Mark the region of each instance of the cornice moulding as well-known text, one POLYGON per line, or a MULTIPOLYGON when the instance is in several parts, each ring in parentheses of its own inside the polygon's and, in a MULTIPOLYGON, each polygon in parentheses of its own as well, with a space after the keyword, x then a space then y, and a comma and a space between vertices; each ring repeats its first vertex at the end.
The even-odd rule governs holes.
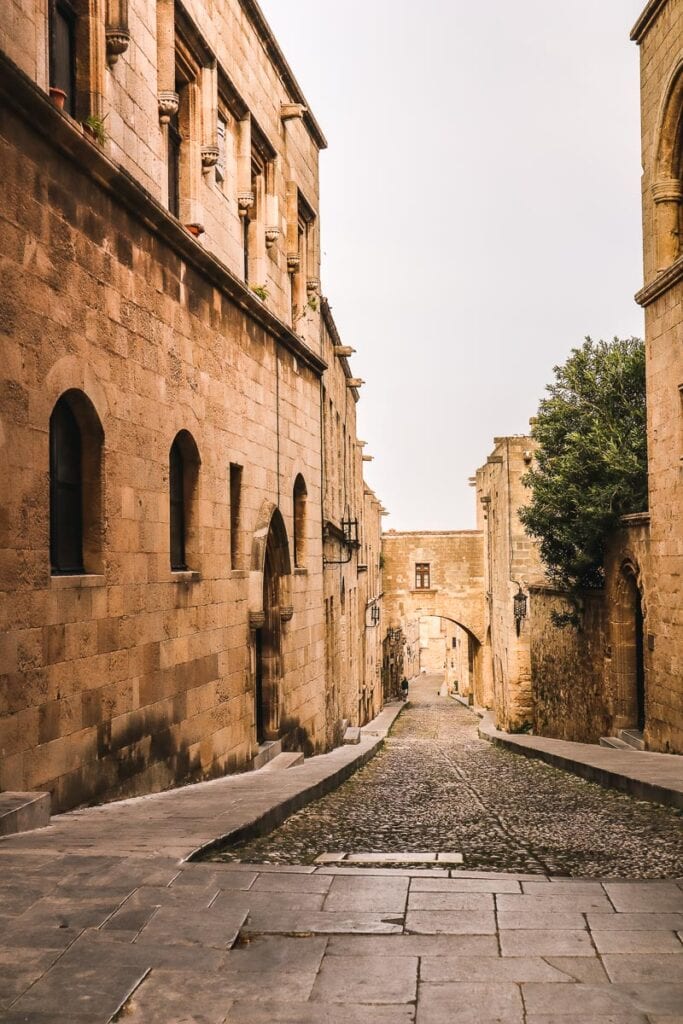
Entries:
POLYGON ((254 0, 240 0, 240 5, 256 30, 270 59, 278 71, 282 81, 293 102, 301 105, 307 109, 303 116, 303 120, 313 140, 319 149, 327 149, 327 141, 317 121, 311 112, 305 97, 258 3, 254 0))
POLYGON ((629 38, 639 44, 657 16, 666 4, 667 0, 649 0, 649 2, 635 24, 629 38))
POLYGON ((99 188, 112 197, 152 234, 160 238, 178 255, 228 297, 278 342, 290 351, 320 377, 328 365, 299 337, 255 297, 246 285, 215 256, 203 248, 187 230, 131 175, 83 137, 79 127, 69 116, 57 110, 43 91, 16 65, 0 51, 0 106, 14 110, 36 134, 45 146, 59 151, 76 165, 83 174, 89 175, 99 188))
POLYGON ((643 307, 646 307, 667 291, 675 284, 683 278, 683 256, 680 256, 672 265, 660 274, 635 295, 635 301, 643 307))

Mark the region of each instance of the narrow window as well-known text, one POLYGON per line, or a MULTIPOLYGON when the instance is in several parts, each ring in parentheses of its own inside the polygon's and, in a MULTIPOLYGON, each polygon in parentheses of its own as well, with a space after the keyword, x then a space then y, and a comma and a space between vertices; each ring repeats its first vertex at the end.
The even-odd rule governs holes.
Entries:
POLYGON ((226 142, 227 122, 225 116, 219 113, 216 125, 216 131, 218 150, 218 158, 215 168, 215 174, 216 180, 220 185, 224 184, 226 176, 226 165, 227 161, 226 154, 226 142))
POLYGON ((415 589, 430 589, 430 563, 416 563, 415 570, 415 589))
POLYGON ((50 419, 50 550, 51 566, 53 574, 83 574, 82 456, 81 432, 76 419, 66 400, 62 398, 57 402, 50 419))
POLYGON ((168 152, 167 156, 168 176, 168 209, 177 218, 180 214, 180 178, 181 156, 181 135, 179 129, 178 115, 176 114, 171 119, 168 126, 168 152))
POLYGON ((240 559, 239 530, 240 526, 241 508, 242 466, 231 463, 230 468, 229 486, 230 490, 230 549, 231 569, 241 569, 240 559))
POLYGON ((170 541, 171 567, 172 571, 183 571, 187 569, 186 559, 185 510, 184 462, 179 440, 176 438, 170 450, 170 476, 169 480, 170 494, 170 541))
POLYGON ((294 563, 297 568, 303 568, 305 563, 306 506, 307 492, 305 482, 302 476, 298 475, 295 481, 293 495, 294 527, 294 563))
POLYGON ((76 40, 76 13, 68 0, 51 0, 49 10, 49 68, 50 86, 64 91, 66 95, 64 109, 75 117, 75 62, 76 40))

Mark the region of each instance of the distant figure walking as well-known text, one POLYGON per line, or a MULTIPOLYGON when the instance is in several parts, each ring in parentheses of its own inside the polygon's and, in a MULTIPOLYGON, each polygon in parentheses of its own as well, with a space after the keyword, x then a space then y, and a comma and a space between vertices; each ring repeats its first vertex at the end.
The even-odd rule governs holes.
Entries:
POLYGON ((404 676, 401 682, 401 691, 402 698, 405 702, 408 697, 409 683, 406 677, 404 676))

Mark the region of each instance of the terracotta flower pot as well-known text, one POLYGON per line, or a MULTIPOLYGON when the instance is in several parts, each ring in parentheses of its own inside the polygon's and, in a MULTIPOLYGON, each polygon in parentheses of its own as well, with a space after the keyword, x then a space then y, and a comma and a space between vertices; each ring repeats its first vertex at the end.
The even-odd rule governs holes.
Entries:
POLYGON ((56 87, 50 87, 49 92, 50 98, 52 102, 59 110, 63 110, 67 96, 66 92, 56 87))
POLYGON ((198 237, 205 232, 203 225, 196 223, 190 223, 185 225, 186 228, 193 236, 198 237))

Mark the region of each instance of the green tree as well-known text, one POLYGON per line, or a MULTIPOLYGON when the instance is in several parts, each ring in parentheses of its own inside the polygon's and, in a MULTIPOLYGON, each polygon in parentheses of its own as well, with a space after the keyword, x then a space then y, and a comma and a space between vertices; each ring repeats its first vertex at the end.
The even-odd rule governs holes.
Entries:
MULTIPOLYGON (((647 507, 647 461, 646 438, 645 363, 644 342, 635 338, 596 342, 587 337, 581 348, 574 349, 564 365, 554 367, 555 381, 547 387, 548 396, 542 400, 531 432, 538 445, 535 466, 523 479, 531 489, 531 503, 518 512, 528 534, 540 540, 540 552, 549 580, 568 592, 576 608, 580 590, 601 587, 604 579, 603 561, 606 542, 622 515, 644 511, 647 507)), ((564 622, 576 622, 576 613, 562 617, 564 622)))

